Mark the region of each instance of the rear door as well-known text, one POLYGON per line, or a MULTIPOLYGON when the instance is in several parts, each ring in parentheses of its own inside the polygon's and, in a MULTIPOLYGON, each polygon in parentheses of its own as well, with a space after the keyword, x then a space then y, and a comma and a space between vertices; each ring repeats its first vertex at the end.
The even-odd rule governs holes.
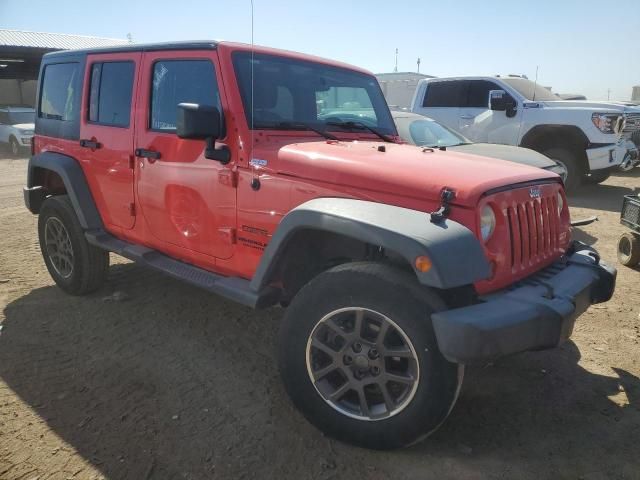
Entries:
POLYGON ((133 135, 134 129, 134 93, 141 60, 141 52, 125 52, 127 53, 89 55, 86 64, 84 96, 80 132, 80 145, 84 148, 81 160, 86 163, 85 170, 104 221, 107 228, 112 227, 131 229, 135 224, 133 135))
POLYGON ((422 105, 417 107, 414 111, 420 114, 425 115, 454 130, 458 130, 459 126, 459 110, 464 101, 464 97, 462 89, 463 81, 457 80, 443 80, 441 81, 430 81, 426 83, 426 91, 422 100, 422 105))
POLYGON ((505 111, 493 111, 489 109, 489 91, 494 90, 503 90, 501 86, 494 81, 479 79, 464 81, 463 90, 464 102, 460 110, 459 124, 457 128, 464 136, 475 142, 497 143, 515 145, 517 143, 521 114, 520 107, 515 111, 515 115, 509 116, 505 111))

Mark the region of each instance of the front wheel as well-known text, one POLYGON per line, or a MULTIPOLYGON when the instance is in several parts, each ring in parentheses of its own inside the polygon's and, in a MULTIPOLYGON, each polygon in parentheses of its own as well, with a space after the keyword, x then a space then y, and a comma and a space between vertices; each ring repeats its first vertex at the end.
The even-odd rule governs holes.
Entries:
POLYGON ((611 176, 610 172, 598 170, 592 172, 585 178, 585 182, 589 184, 599 184, 607 180, 611 176))
POLYGON ((9 141, 9 146, 10 152, 11 154, 14 158, 19 156, 20 154, 20 145, 15 137, 12 136, 9 141))
POLYGON ((565 169, 567 173, 564 180, 565 190, 568 192, 575 192, 580 187, 585 173, 576 156, 571 150, 564 148, 552 148, 541 152, 541 153, 562 165, 565 169))
POLYGON ((407 446, 420 440, 435 430, 445 419, 453 407, 462 381, 464 367, 447 361, 439 352, 431 322, 431 312, 445 308, 437 296, 419 285, 411 274, 386 265, 362 262, 342 265, 322 273, 303 288, 288 307, 280 332, 279 363, 282 380, 294 404, 308 420, 331 437, 360 446, 377 449, 389 449, 407 446))

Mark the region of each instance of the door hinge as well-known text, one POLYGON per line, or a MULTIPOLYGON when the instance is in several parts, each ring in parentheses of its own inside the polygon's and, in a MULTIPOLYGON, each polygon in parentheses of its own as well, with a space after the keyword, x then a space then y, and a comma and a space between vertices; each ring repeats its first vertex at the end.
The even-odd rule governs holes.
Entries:
POLYGON ((135 165, 135 156, 133 155, 129 155, 129 167, 130 169, 134 169, 135 165))
POLYGON ((135 216, 136 214, 136 210, 135 205, 134 203, 130 203, 129 206, 129 210, 130 216, 135 216))
POLYGON ((233 188, 236 188, 238 183, 238 170, 224 169, 219 172, 218 177, 219 183, 224 184, 222 185, 227 185, 233 188))
POLYGON ((221 239, 224 243, 231 244, 236 244, 236 229, 231 227, 223 227, 218 229, 218 233, 221 239))

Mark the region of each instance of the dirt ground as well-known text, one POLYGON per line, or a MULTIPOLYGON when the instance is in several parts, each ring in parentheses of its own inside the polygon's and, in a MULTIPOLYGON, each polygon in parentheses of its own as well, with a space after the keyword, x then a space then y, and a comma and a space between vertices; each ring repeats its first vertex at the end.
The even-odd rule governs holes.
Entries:
MULTIPOLYGON (((623 479, 640 478, 640 271, 619 266, 618 287, 613 301, 592 307, 577 323, 572 341, 555 350, 517 355, 485 367, 468 369, 459 402, 445 425, 426 441, 404 451, 386 452, 367 451, 331 441, 307 423, 289 404, 275 368, 274 339, 283 310, 252 311, 113 256, 109 280, 103 290, 84 298, 69 297, 55 287, 44 266, 37 243, 36 220, 24 207, 21 190, 25 180, 26 160, 0 160, 0 480, 89 479, 289 479, 480 479, 489 478, 512 479, 623 479)), ((633 175, 615 175, 603 185, 586 188, 571 201, 573 217, 598 214, 600 221, 575 232, 575 236, 596 246, 606 260, 615 261, 616 238, 625 230, 618 221, 622 195, 640 188, 639 168, 633 175)))

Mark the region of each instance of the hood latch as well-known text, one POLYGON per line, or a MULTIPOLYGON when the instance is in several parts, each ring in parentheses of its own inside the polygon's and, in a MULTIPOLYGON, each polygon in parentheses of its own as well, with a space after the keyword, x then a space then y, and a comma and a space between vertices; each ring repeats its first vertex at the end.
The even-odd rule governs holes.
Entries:
POLYGON ((445 220, 449 216, 450 210, 450 203, 454 200, 456 195, 455 190, 448 187, 444 187, 441 191, 440 198, 440 206, 438 210, 430 213, 431 220, 432 223, 439 223, 445 220))

